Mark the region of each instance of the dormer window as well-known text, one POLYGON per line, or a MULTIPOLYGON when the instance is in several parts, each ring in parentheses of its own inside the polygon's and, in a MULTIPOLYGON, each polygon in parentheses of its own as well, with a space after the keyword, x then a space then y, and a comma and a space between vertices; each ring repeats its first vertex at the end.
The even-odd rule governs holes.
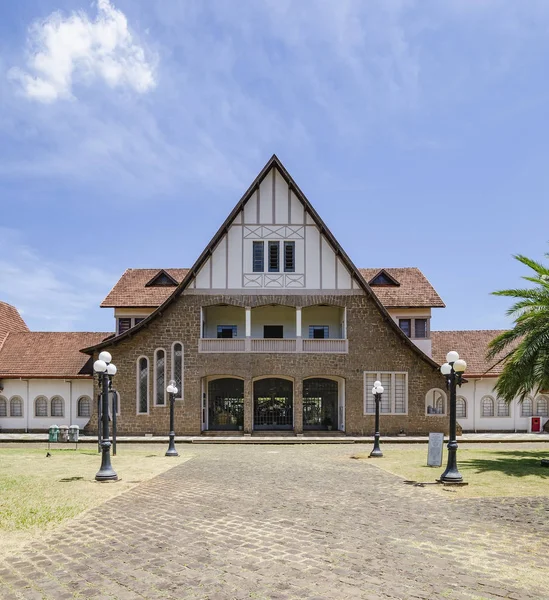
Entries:
POLYGON ((384 269, 382 269, 368 282, 370 286, 395 286, 399 287, 401 284, 384 269))
POLYGON ((162 269, 157 273, 154 276, 146 285, 145 287, 157 287, 155 286, 163 287, 167 286, 174 287, 178 285, 178 282, 170 275, 166 271, 162 269))

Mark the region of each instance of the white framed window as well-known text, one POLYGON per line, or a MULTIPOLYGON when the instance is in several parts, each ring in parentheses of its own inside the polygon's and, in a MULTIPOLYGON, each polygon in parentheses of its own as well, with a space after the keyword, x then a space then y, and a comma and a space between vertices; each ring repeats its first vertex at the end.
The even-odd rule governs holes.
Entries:
POLYGON ((545 417, 549 416, 549 405, 548 400, 546 396, 539 396, 536 400, 536 415, 539 416, 545 416, 545 417))
POLYGON ((364 372, 364 414, 375 414, 375 401, 372 391, 375 380, 381 381, 384 391, 381 397, 380 408, 380 413, 389 414, 407 414, 408 394, 408 372, 364 372))
POLYGON ((490 396, 484 396, 481 400, 481 417, 494 417, 494 399, 490 396))
POLYGON ((433 388, 427 392, 425 399, 426 414, 430 416, 432 415, 443 416, 447 414, 447 396, 446 392, 438 388, 433 388))
POLYGON ((156 406, 166 406, 166 353, 164 349, 156 349, 154 356, 154 402, 156 406))
POLYGON ((77 404, 77 413, 78 417, 90 418, 91 414, 91 399, 87 396, 83 396, 78 399, 77 404))
POLYGON ((172 359, 171 363, 172 367, 172 378, 175 382, 178 389, 177 398, 184 398, 183 390, 184 380, 183 376, 184 356, 182 343, 178 342, 174 342, 172 345, 172 359))
POLYGON ((412 339, 429 339, 430 335, 429 318, 425 317, 416 318, 412 317, 404 317, 402 318, 398 318, 398 324, 400 329, 404 332, 406 336, 412 339))
POLYGON ((50 413, 52 417, 64 417, 64 399, 60 396, 54 396, 51 400, 51 411, 50 413))
POLYGON ((529 417, 533 416, 533 400, 530 398, 525 398, 522 403, 521 406, 521 416, 524 417, 529 417))
POLYGON ((467 403, 466 399, 462 396, 458 396, 456 400, 456 418, 467 418, 467 403))
POLYGON ((500 417, 509 417, 510 415, 510 407, 508 403, 504 400, 502 398, 498 398, 497 401, 497 416, 500 417))
POLYGON ((48 399, 44 396, 37 396, 34 403, 35 405, 35 417, 48 417, 48 399))
POLYGON ((117 335, 121 334, 143 321, 146 317, 143 316, 139 317, 117 317, 117 335))
POLYGON ((23 417, 23 399, 19 396, 13 396, 10 400, 10 417, 23 417))
POLYGON ((0 396, 0 417, 7 417, 7 398, 3 396, 0 396))
POLYGON ((137 359, 137 383, 136 381, 137 389, 137 414, 148 414, 149 410, 149 361, 147 357, 142 356, 137 359))

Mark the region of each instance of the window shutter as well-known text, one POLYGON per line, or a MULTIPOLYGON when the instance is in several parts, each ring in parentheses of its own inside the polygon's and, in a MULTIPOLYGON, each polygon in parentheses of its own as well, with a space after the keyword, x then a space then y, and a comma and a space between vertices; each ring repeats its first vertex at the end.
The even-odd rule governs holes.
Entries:
POLYGON ((395 405, 394 412, 401 414, 406 413, 406 408, 407 388, 406 384, 407 380, 407 377, 405 373, 396 373, 394 377, 395 377, 395 405))
POLYGON ((295 242, 292 241, 288 242, 284 242, 284 272, 295 272, 295 242))
POLYGON ((427 319, 415 319, 415 327, 414 325, 415 333, 415 338, 422 339, 428 338, 427 337, 427 319))
POLYGON ((279 267, 279 250, 280 246, 279 242, 270 241, 268 244, 268 250, 269 254, 268 258, 269 262, 269 269, 268 267, 269 272, 279 272, 280 268, 279 267))
POLYGON ((253 272, 264 272, 264 241, 253 241, 253 272))
POLYGON ((119 318, 118 321, 118 333, 121 334, 130 329, 132 325, 131 324, 131 318, 119 318))

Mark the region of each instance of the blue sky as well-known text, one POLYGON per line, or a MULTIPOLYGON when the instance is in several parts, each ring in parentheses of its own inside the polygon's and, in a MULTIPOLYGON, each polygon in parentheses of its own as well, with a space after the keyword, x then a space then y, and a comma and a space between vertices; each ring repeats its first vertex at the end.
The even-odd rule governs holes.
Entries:
POLYGON ((549 136, 547 58, 549 54, 549 4, 543 0, 523 2, 504 0, 299 0, 173 0, 27 1, 0 4, 0 299, 18 306, 31 328, 38 330, 108 330, 113 327, 112 312, 98 305, 127 267, 189 267, 269 157, 276 152, 358 267, 417 266, 426 274, 448 306, 434 312, 433 329, 486 329, 507 327, 506 300, 489 296, 492 290, 518 286, 525 270, 510 256, 518 252, 541 260, 548 247, 549 136))

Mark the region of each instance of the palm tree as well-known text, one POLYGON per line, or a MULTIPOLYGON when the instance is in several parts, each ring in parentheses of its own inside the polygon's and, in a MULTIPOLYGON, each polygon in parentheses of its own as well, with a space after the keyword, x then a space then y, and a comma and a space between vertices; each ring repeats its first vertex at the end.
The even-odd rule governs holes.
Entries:
MULTIPOLYGON (((516 396, 522 402, 527 395, 536 394, 541 390, 549 388, 549 268, 520 254, 513 257, 534 272, 529 276, 523 276, 524 280, 531 282, 536 286, 525 289, 510 289, 493 292, 494 295, 511 297, 517 300, 507 311, 507 315, 514 317, 514 327, 498 336, 489 343, 488 359, 498 358, 497 363, 504 362, 503 370, 494 388, 498 395, 510 403, 516 396)), ((549 258, 549 254, 544 255, 549 258)))

